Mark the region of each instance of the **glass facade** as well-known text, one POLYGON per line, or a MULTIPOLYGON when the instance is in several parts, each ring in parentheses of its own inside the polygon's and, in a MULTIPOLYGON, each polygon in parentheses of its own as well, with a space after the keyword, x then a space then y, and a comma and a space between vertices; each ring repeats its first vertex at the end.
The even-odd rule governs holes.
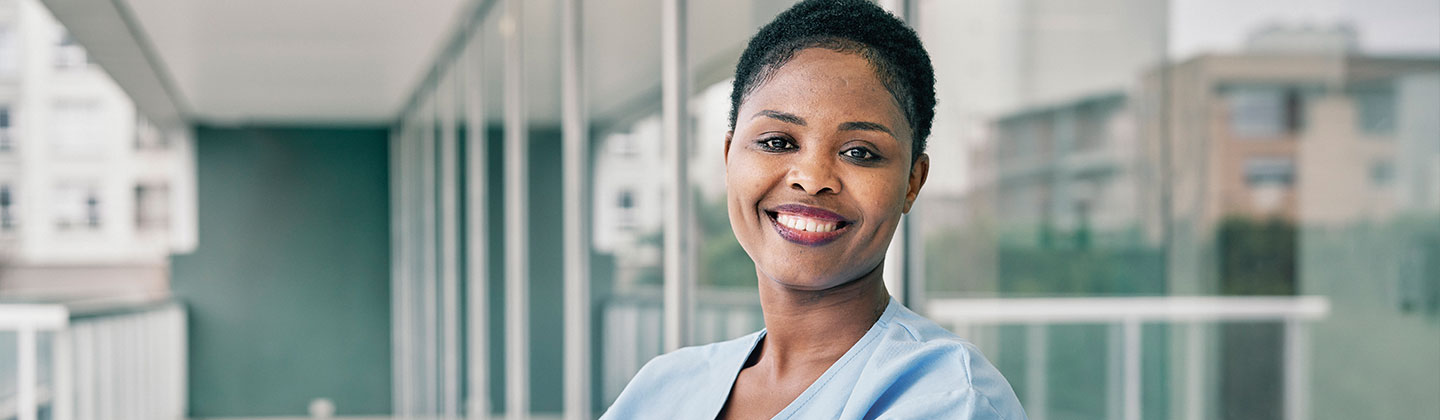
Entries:
MULTIPOLYGON (((1006 375, 1033 419, 1424 418, 1440 409, 1440 248, 1440 35, 1437 5, 1395 0, 1374 7, 1354 1, 1042 0, 911 0, 882 2, 916 27, 935 64, 939 103, 930 144, 931 174, 887 261, 887 285, 905 304, 976 343, 1006 375)), ((535 413, 597 418, 645 362, 679 343, 694 345, 732 338, 762 327, 753 266, 728 229, 722 149, 728 122, 730 76, 750 34, 791 2, 478 1, 392 130, 395 414, 409 416, 535 413)))

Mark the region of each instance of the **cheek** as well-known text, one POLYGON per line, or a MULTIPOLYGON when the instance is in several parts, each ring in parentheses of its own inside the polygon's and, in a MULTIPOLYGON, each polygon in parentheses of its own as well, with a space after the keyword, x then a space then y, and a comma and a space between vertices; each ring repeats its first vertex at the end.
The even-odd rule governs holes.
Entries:
POLYGON ((908 173, 902 174, 890 173, 878 173, 865 177, 855 185, 854 190, 858 197, 870 197, 871 199, 863 200, 861 204, 885 218, 895 218, 901 213, 908 190, 908 173))
POLYGON ((742 201, 749 201, 752 205, 765 193, 770 182, 771 174, 766 166, 752 158, 744 156, 732 156, 726 168, 726 186, 732 200, 742 201))

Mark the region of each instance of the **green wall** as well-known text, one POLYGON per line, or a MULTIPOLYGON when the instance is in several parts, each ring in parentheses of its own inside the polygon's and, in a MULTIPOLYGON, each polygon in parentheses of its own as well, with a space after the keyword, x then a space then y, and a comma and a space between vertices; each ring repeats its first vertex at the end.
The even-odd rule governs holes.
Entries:
POLYGON ((196 132, 196 166, 198 186, 198 246, 193 253, 172 258, 172 288, 189 309, 189 417, 304 416, 312 398, 328 398, 335 402, 338 415, 377 415, 391 412, 391 381, 389 289, 390 261, 387 131, 384 127, 343 128, 199 127, 196 132))

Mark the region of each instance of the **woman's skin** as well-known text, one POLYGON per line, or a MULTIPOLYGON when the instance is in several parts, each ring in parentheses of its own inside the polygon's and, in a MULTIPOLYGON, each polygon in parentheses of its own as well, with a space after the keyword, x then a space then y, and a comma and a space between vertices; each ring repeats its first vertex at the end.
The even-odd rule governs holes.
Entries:
POLYGON ((883 258, 902 213, 908 212, 928 174, 929 159, 923 153, 912 163, 912 131, 894 97, 883 86, 870 63, 861 56, 818 48, 802 50, 740 104, 735 130, 726 134, 725 151, 729 219, 738 240, 755 263, 767 334, 739 374, 719 419, 769 419, 790 404, 868 331, 890 301, 882 279, 883 258), (812 230, 826 230, 827 223, 837 228, 832 232, 802 232, 776 224, 779 219, 818 222, 812 230))

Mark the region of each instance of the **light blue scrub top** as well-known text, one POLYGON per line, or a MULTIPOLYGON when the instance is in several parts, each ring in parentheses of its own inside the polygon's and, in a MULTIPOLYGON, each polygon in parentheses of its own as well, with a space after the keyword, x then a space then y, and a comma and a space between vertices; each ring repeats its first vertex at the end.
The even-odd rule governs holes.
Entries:
MULTIPOLYGON (((1009 383, 974 345, 900 305, 892 298, 881 317, 868 332, 774 419, 1027 419, 1009 383)), ((736 339, 702 346, 684 348, 652 359, 638 372, 601 419, 715 419, 727 399, 738 372, 766 331, 762 330, 736 339)))

